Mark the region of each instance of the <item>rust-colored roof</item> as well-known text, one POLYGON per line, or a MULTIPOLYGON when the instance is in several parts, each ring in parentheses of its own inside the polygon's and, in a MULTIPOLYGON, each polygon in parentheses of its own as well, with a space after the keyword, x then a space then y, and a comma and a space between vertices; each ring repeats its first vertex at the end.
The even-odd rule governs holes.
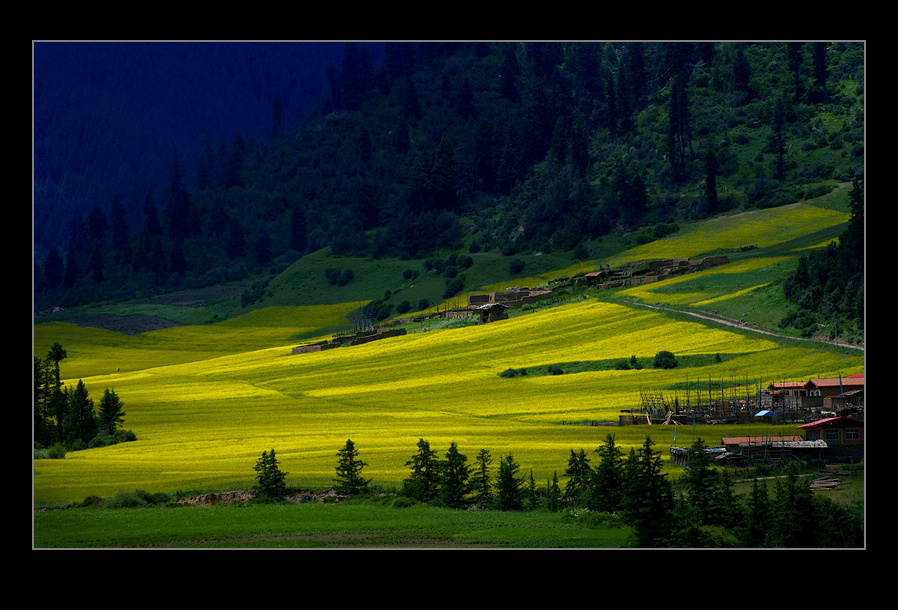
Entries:
POLYGON ((852 378, 846 377, 841 379, 837 378, 811 379, 806 383, 806 387, 815 387, 819 388, 824 387, 829 387, 850 386, 855 387, 864 385, 864 381, 863 377, 859 378, 852 378))

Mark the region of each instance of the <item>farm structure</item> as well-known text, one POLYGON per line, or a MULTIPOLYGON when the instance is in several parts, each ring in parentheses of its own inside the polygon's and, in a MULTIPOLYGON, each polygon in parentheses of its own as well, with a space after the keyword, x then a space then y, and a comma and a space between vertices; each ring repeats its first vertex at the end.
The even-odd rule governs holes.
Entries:
POLYGON ((402 336, 408 332, 404 329, 391 329, 385 330, 381 329, 377 330, 361 331, 350 335, 344 335, 336 336, 330 343, 326 340, 310 344, 294 347, 292 349, 292 354, 298 354, 322 351, 345 346, 355 346, 374 341, 391 337, 402 336))
POLYGON ((845 416, 850 415, 863 419, 864 374, 849 377, 811 379, 805 382, 777 382, 768 384, 763 390, 758 382, 699 380, 685 383, 673 392, 641 392, 639 408, 621 410, 620 425, 637 424, 684 424, 695 421, 706 424, 717 423, 748 423, 762 421, 785 423, 793 422, 808 423, 819 419, 821 415, 845 416))
POLYGON ((627 263, 613 269, 606 264, 603 269, 591 272, 572 278, 560 278, 551 282, 556 284, 569 282, 578 285, 594 286, 603 289, 608 289, 633 286, 656 282, 681 274, 699 271, 729 262, 728 257, 723 255, 705 257, 699 260, 692 260, 685 258, 655 260, 627 263))
POLYGON ((847 460, 855 460, 863 458, 864 446, 864 420, 843 416, 820 419, 797 427, 805 431, 806 436, 809 441, 813 440, 823 442, 827 445, 826 457, 830 459, 847 460))
MULTIPOLYGON (((807 459, 824 459, 827 443, 819 439, 807 440, 799 435, 782 435, 778 436, 722 437, 720 446, 707 448, 706 452, 712 454, 716 463, 723 465, 742 466, 784 460, 807 459)), ((684 466, 688 464, 689 449, 682 447, 670 447, 671 460, 675 465, 684 466)))

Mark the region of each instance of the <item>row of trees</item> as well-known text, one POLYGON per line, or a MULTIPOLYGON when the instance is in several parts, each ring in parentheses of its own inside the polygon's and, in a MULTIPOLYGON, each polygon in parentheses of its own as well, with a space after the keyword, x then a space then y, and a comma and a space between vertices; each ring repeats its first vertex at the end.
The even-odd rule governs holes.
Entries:
POLYGON ((819 249, 811 254, 800 257, 796 271, 784 285, 784 295, 797 308, 780 322, 781 327, 792 326, 802 331, 804 335, 827 334, 834 340, 840 337, 852 340, 862 340, 864 336, 865 234, 864 193, 863 178, 855 177, 849 192, 851 216, 847 227, 837 242, 832 242, 825 248, 819 249))
MULTIPOLYGON (((610 433, 596 452, 595 466, 586 451, 570 451, 563 488, 556 471, 544 486, 537 485, 531 469, 529 477, 522 475, 520 465, 511 454, 502 457, 494 470, 490 450, 480 449, 471 465, 453 441, 442 458, 423 437, 417 444, 417 452, 404 464, 411 470, 398 491, 399 496, 411 501, 459 509, 534 510, 558 511, 567 508, 581 508, 596 513, 615 514, 632 529, 632 545, 640 547, 702 548, 709 547, 789 548, 804 547, 862 547, 864 543, 864 524, 862 500, 846 506, 812 492, 808 480, 799 477, 794 462, 788 465, 786 475, 775 480, 772 493, 765 480, 754 478, 749 494, 736 495, 731 474, 714 467, 701 437, 690 447, 687 466, 676 485, 663 472, 661 456, 648 436, 643 444, 626 455, 610 433)), ((361 475, 365 466, 354 443, 350 439, 338 453, 336 491, 349 495, 367 493, 371 480, 361 475)), ((285 473, 279 471, 273 448, 256 463, 258 490, 267 498, 283 498, 286 493, 285 473)))
POLYGON ((67 357, 66 350, 58 343, 54 343, 43 358, 34 356, 33 437, 35 448, 51 448, 50 457, 62 457, 66 450, 74 450, 107 445, 134 439, 132 432, 121 429, 124 419, 124 404, 113 390, 105 389, 99 405, 95 404, 82 380, 74 386, 64 386, 60 376, 60 361, 67 357))

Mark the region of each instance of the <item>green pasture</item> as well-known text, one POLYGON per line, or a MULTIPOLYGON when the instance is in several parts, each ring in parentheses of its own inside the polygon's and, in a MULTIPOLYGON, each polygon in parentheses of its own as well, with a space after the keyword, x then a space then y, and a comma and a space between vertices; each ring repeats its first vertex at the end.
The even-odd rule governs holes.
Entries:
POLYGON ((565 513, 480 511, 463 511, 422 506, 393 508, 375 503, 334 505, 311 502, 300 504, 257 505, 251 508, 222 505, 211 507, 45 511, 35 513, 34 547, 39 548, 196 548, 480 548, 618 548, 625 546, 630 529, 611 516, 597 526, 565 513))

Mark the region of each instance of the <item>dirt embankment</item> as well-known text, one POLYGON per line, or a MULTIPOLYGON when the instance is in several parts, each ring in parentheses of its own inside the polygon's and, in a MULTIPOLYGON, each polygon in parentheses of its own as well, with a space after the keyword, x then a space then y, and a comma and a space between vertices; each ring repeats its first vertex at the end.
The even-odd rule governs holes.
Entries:
MULTIPOLYGON (((189 504, 193 506, 211 506, 219 504, 230 504, 240 501, 247 501, 253 498, 257 493, 252 490, 239 490, 228 492, 205 494, 191 498, 185 498, 177 501, 180 503, 189 504)), ((326 492, 322 492, 314 493, 307 490, 303 490, 293 493, 286 497, 286 501, 297 503, 316 501, 322 503, 328 498, 340 499, 346 497, 332 489, 326 492)))

